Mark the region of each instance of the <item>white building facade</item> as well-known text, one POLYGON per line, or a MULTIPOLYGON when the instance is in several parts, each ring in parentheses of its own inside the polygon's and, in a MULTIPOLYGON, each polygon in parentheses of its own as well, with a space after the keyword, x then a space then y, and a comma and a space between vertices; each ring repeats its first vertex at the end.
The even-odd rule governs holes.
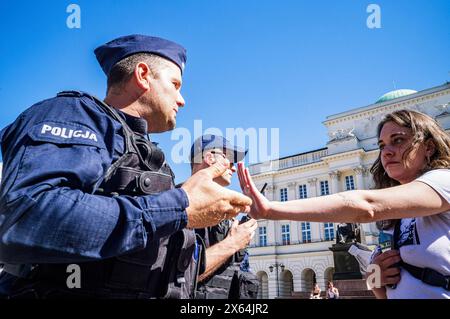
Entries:
MULTIPOLYGON (((410 90, 397 90, 385 94, 374 104, 327 117, 323 124, 327 127, 329 140, 324 148, 283 158, 270 162, 251 165, 249 170, 259 190, 267 183, 264 194, 269 200, 284 201, 325 195, 353 189, 368 189, 374 186, 369 171, 378 154, 377 137, 377 126, 385 114, 402 109, 413 109, 434 117, 446 131, 450 133, 450 82, 446 84, 418 92, 410 90)), ((328 249, 335 243, 336 223, 319 223, 259 220, 256 234, 252 241, 249 249, 251 269, 257 274, 260 280, 259 298, 291 297, 292 292, 309 292, 316 281, 323 291, 327 281, 332 279, 334 268, 333 253, 328 249)), ((362 224, 363 235, 362 242, 369 246, 377 244, 378 232, 374 224, 362 224)))

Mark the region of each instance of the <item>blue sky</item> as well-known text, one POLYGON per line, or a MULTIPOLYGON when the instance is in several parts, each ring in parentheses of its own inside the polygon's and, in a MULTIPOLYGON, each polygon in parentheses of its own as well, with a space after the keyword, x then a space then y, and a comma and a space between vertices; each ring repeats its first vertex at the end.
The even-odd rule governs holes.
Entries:
MULTIPOLYGON (((84 90, 103 98, 106 86, 105 77, 95 59, 93 50, 99 45, 121 35, 139 33, 164 37, 178 42, 187 48, 188 58, 182 91, 187 105, 178 113, 177 126, 193 130, 195 120, 201 119, 203 127, 232 128, 280 128, 280 157, 323 147, 327 141, 326 131, 322 123, 328 115, 371 104, 381 95, 395 88, 425 89, 450 81, 450 1, 432 0, 361 1, 353 0, 331 1, 218 0, 164 1, 105 1, 49 1, 0 1, 0 27, 2 38, 0 45, 0 127, 4 127, 35 102, 55 95, 58 91, 70 89, 84 90), (73 2, 81 7, 81 29, 68 29, 66 8, 73 2), (370 3, 377 3, 381 9, 381 29, 369 29, 365 23, 370 14, 365 11, 370 3)), ((170 139, 171 132, 152 136, 168 154, 177 142, 170 139)), ((189 175, 188 164, 178 164, 173 167, 179 183, 189 175)))

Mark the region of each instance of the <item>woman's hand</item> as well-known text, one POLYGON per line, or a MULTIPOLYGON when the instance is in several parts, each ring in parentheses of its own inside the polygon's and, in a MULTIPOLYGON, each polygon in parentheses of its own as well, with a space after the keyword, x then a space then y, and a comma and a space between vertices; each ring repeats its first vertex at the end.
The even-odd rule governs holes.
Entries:
POLYGON ((238 175, 240 183, 241 188, 244 194, 252 199, 252 204, 247 212, 252 218, 258 219, 262 219, 269 218, 271 206, 270 202, 262 195, 256 187, 253 181, 247 168, 245 168, 244 163, 240 162, 238 164, 238 175))
POLYGON ((382 287, 389 285, 393 285, 398 283, 401 279, 400 274, 400 268, 395 265, 401 261, 400 254, 398 250, 390 250, 385 252, 384 252, 374 258, 372 264, 378 265, 380 270, 379 274, 376 274, 375 281, 375 288, 381 288, 376 286, 378 284, 382 287))
POLYGON ((222 175, 230 166, 225 163, 217 162, 207 168, 201 170, 192 175, 182 186, 189 200, 189 205, 186 209, 188 219, 187 228, 201 228, 218 224, 222 220, 237 216, 240 212, 250 210, 251 199, 238 192, 224 188, 213 180, 222 175))

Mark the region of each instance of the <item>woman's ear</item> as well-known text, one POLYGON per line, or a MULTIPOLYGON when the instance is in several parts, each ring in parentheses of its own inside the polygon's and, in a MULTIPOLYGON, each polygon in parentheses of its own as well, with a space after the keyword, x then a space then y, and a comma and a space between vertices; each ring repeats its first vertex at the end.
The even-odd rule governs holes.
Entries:
POLYGON ((427 140, 425 144, 426 146, 426 155, 427 159, 429 159, 433 156, 436 151, 436 147, 434 142, 431 138, 427 140))

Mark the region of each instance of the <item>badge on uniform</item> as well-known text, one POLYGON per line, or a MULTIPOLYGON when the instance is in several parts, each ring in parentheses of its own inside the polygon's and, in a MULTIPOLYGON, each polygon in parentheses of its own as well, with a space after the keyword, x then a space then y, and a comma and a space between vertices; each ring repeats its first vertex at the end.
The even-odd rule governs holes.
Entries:
POLYGON ((61 123, 53 121, 47 121, 33 126, 28 135, 35 141, 50 142, 60 144, 79 144, 100 147, 101 149, 105 147, 102 140, 98 138, 98 134, 94 130, 82 125, 74 123, 61 123))

